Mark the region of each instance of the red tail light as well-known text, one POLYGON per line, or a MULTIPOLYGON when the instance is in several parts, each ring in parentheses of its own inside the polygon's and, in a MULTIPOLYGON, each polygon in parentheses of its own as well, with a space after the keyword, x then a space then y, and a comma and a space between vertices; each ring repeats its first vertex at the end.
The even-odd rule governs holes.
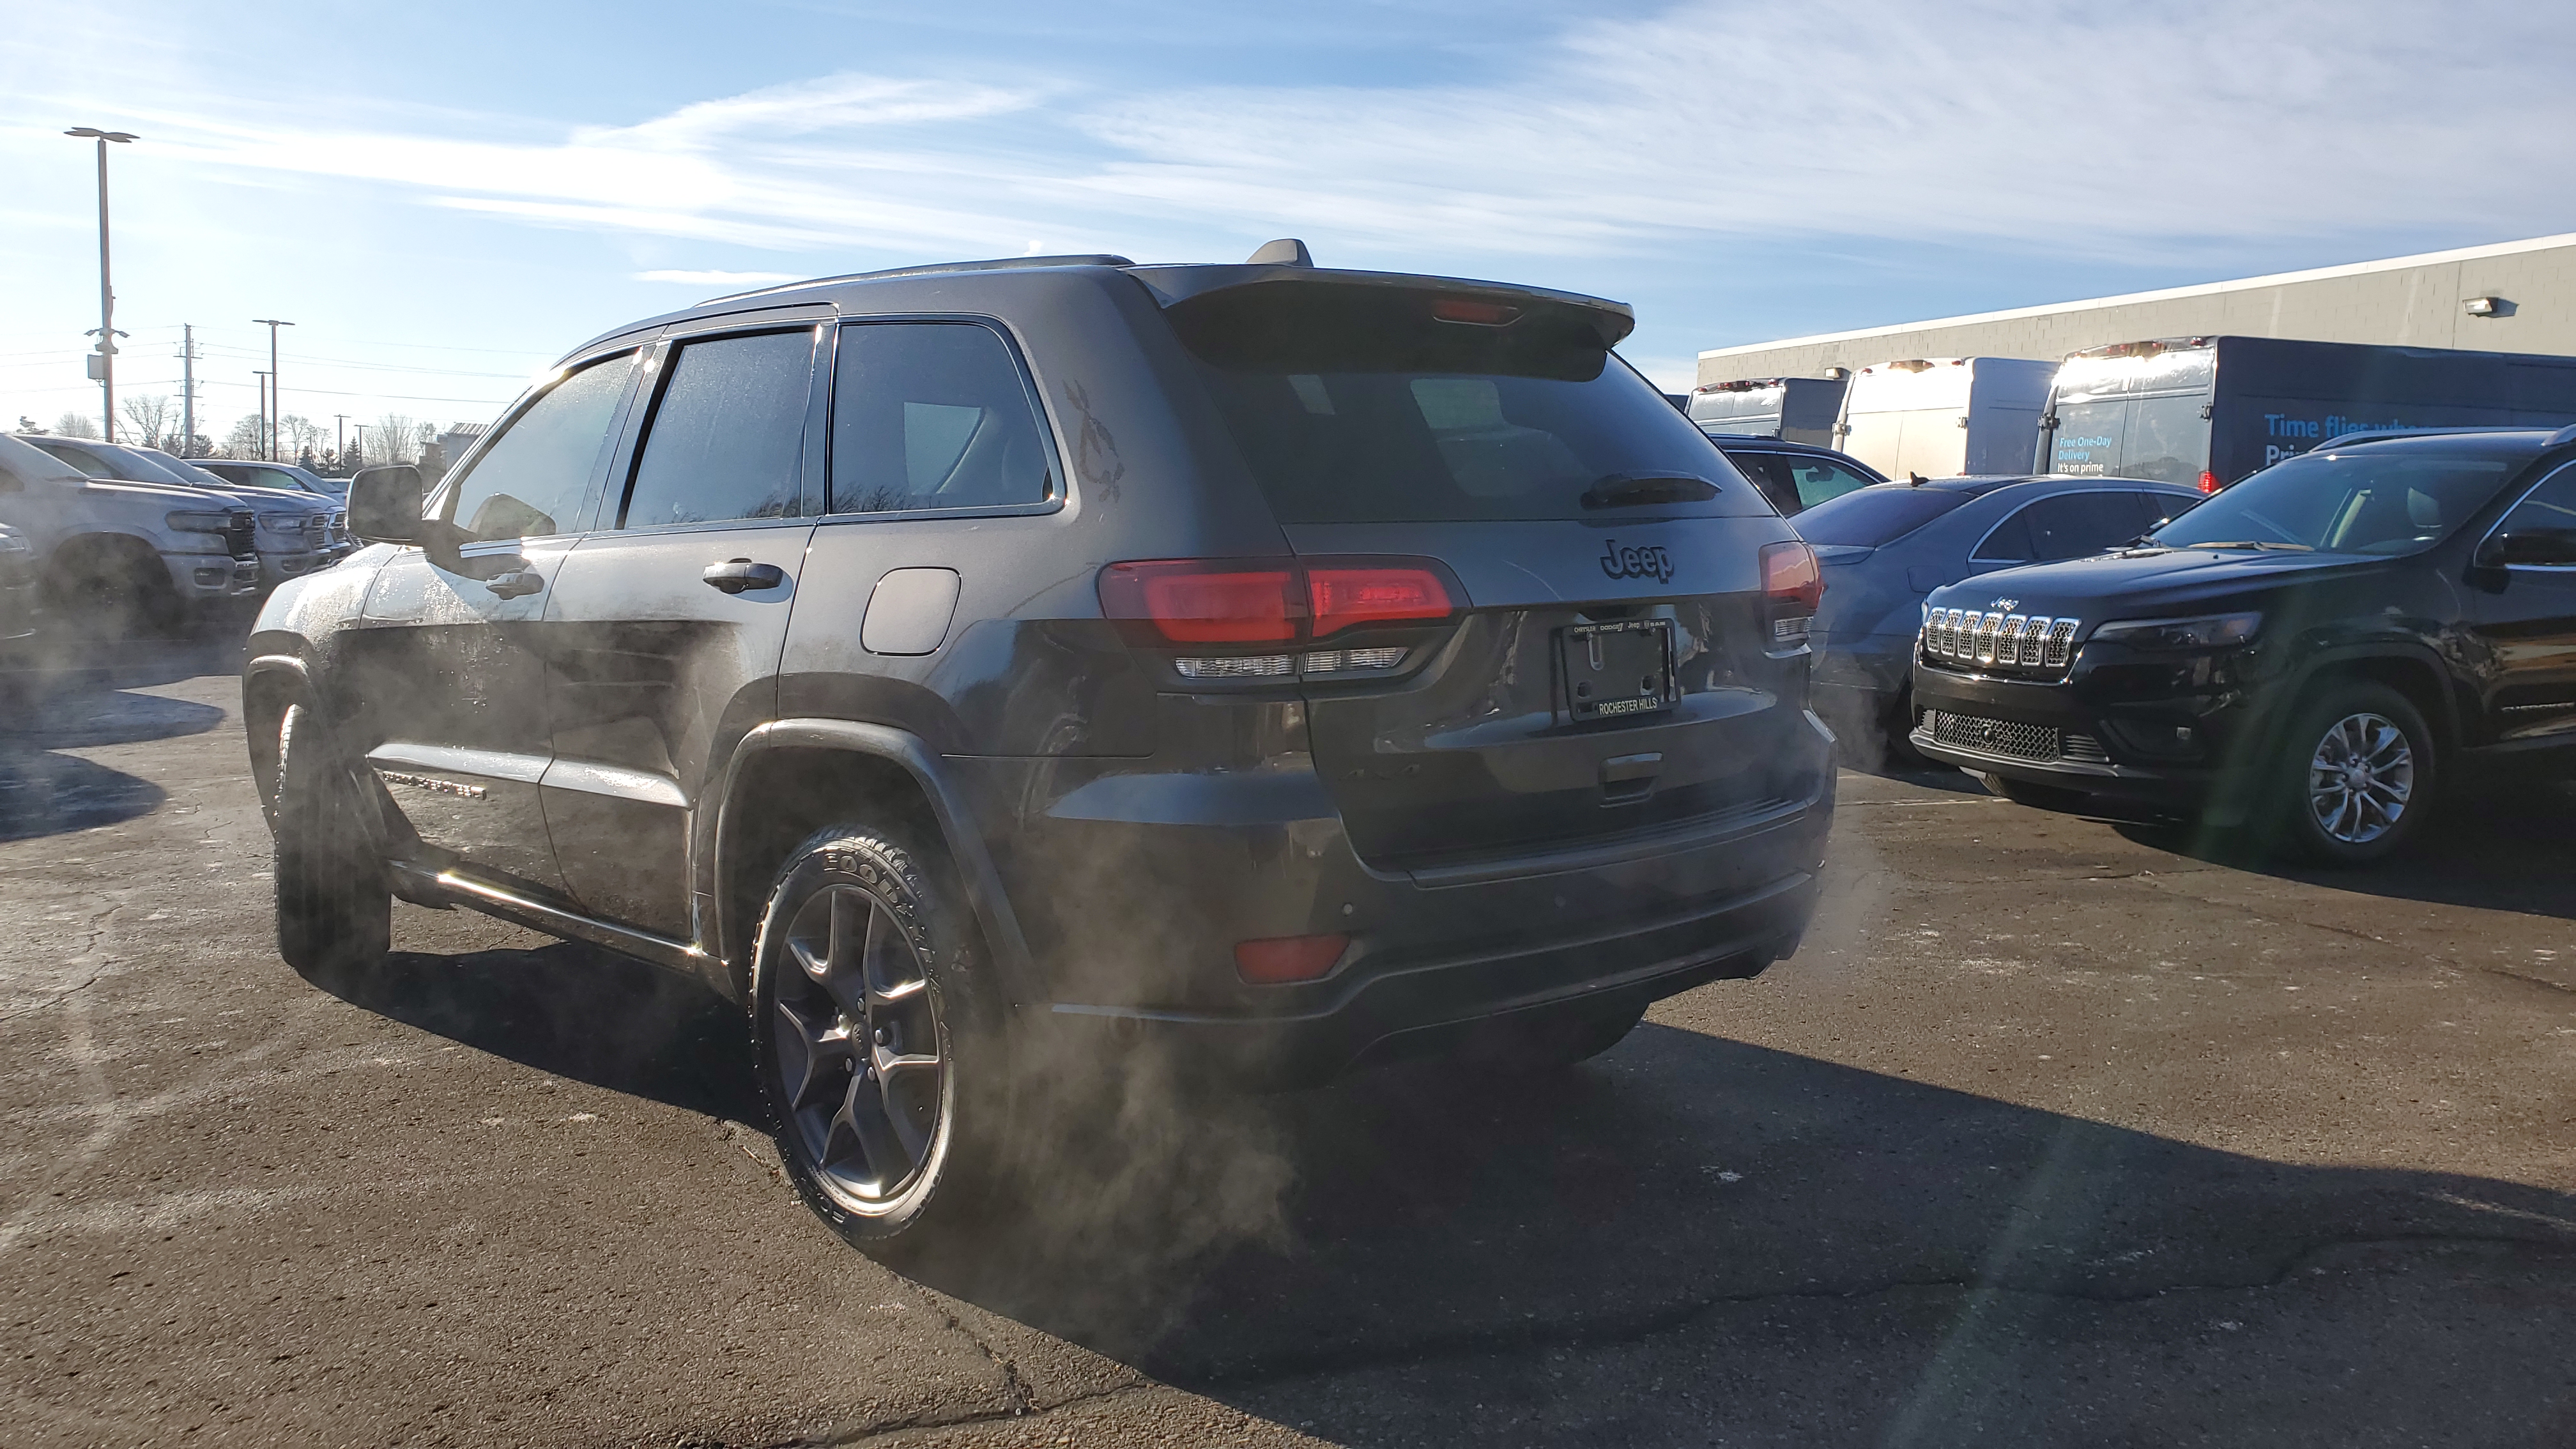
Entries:
POLYGON ((1240 978, 1251 984, 1279 984, 1316 980, 1328 974, 1344 953, 1349 941, 1345 934, 1328 934, 1244 941, 1234 947, 1240 978))
POLYGON ((1114 563, 1103 570, 1097 583, 1103 611, 1109 618, 1148 622, 1164 641, 1179 644, 1265 644, 1318 639, 1361 624, 1441 620, 1453 615, 1463 600, 1443 567, 1428 559, 1345 557, 1307 560, 1271 559, 1162 560, 1114 563))
POLYGON ((2213 494, 2219 491, 2220 485, 2213 472, 2204 470, 2200 474, 2197 482, 2198 490, 2204 494, 2213 494))
POLYGON ((1113 617, 1149 620, 1166 639, 1176 643, 1243 643, 1288 641, 1297 638, 1307 609, 1294 562, 1284 560, 1176 561, 1123 562, 1105 568, 1098 582, 1104 610, 1113 617))
POLYGON ((1825 587, 1819 565, 1811 548, 1803 542, 1791 541, 1765 545, 1760 554, 1764 591, 1782 616, 1812 616, 1820 604, 1825 587))
POLYGON ((1412 567, 1347 568, 1318 567, 1306 570, 1307 590, 1311 605, 1313 634, 1318 638, 1361 623, 1445 619, 1451 612, 1451 601, 1442 580, 1430 570, 1412 567))

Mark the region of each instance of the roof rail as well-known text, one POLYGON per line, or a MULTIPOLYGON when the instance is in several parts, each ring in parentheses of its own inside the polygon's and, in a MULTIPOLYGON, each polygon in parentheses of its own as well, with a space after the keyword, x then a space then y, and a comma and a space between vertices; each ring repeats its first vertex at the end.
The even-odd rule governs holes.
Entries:
POLYGON ((1084 266, 1130 267, 1136 264, 1131 259, 1113 254, 1065 254, 926 264, 814 278, 707 299, 709 303, 742 299, 822 285, 935 274, 1047 267, 1084 266))
MULTIPOLYGON (((2359 430, 2343 433, 2321 441, 2314 451, 2355 443, 2381 441, 2395 438, 2537 431, 2534 427, 2506 425, 2429 425, 2420 427, 2397 427, 2359 430)), ((2576 429, 2569 429, 2570 435, 2576 435, 2576 429)))

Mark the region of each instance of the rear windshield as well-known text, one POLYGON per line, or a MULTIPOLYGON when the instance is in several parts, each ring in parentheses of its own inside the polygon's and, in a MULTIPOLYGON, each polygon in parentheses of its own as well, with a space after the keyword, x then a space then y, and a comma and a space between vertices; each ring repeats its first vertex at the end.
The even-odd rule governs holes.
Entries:
POLYGON ((1971 495, 1946 489, 1925 489, 1899 484, 1883 484, 1847 492, 1823 501, 1795 516, 1796 531, 1810 543, 1831 546, 1877 547, 1921 527, 1969 500, 1971 495))
POLYGON ((1578 325, 1572 309, 1532 305, 1505 326, 1432 320, 1428 296, 1407 291, 1297 284, 1254 298, 1215 294, 1172 309, 1175 328, 1198 361, 1216 408, 1282 523, 1466 521, 1735 515, 1770 513, 1770 505, 1654 387, 1578 325), (1586 490, 1622 477, 1698 479, 1717 486, 1711 500, 1585 509, 1586 490))

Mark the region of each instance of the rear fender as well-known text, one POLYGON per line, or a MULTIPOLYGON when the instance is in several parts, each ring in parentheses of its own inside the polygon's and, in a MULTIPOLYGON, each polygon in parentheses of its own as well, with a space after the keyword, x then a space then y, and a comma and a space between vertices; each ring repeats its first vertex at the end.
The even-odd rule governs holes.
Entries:
POLYGON ((1025 1000, 1033 978, 1029 949, 971 809, 939 758, 918 736, 890 726, 846 720, 799 718, 765 723, 746 734, 724 764, 716 811, 700 811, 694 826, 692 882, 700 907, 699 946, 711 958, 727 963, 718 987, 747 1001, 751 966, 750 953, 761 905, 734 881, 743 865, 736 858, 749 842, 745 780, 761 757, 785 750, 844 755, 897 767, 915 786, 953 862, 988 949, 1017 1000, 1025 1000))

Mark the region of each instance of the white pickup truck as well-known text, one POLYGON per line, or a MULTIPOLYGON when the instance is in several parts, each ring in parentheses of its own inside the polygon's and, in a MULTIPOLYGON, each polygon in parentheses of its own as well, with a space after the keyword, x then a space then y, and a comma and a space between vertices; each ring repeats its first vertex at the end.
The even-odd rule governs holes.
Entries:
POLYGON ((57 625, 76 624, 104 632, 176 628, 192 613, 233 600, 255 597, 260 585, 260 562, 255 547, 256 516, 249 508, 220 493, 172 485, 92 478, 14 436, 0 433, 0 522, 20 533, 30 549, 41 603, 57 625))

